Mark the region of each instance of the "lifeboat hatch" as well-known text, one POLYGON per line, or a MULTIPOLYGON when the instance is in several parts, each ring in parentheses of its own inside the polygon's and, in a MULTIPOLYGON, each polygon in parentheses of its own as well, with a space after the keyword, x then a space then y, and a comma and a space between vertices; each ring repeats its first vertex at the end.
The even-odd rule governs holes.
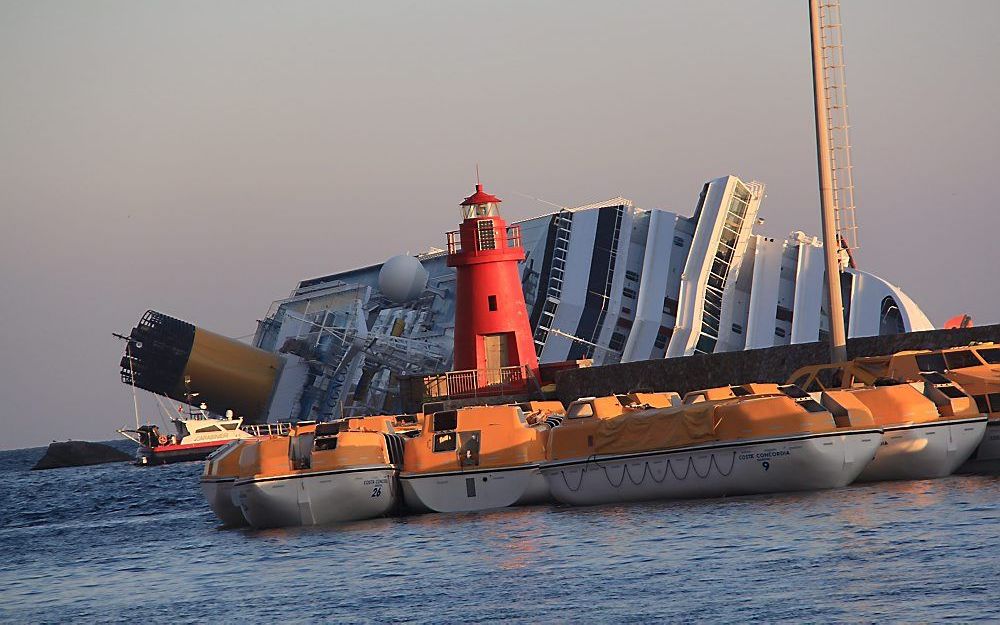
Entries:
POLYGON ((467 497, 471 498, 476 496, 476 487, 475 478, 466 478, 467 497))
POLYGON ((459 440, 458 454, 460 466, 465 467, 478 467, 480 460, 480 449, 481 431, 458 432, 459 440))

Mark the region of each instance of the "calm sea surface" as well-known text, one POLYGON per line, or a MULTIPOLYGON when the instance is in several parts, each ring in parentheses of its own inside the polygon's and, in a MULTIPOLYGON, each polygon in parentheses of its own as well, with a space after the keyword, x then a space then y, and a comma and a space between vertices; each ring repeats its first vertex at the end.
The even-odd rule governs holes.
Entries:
POLYGON ((0 452, 0 619, 6 622, 107 621, 200 622, 313 621, 367 622, 592 621, 954 621, 1000 620, 1000 477, 955 477, 933 481, 867 485, 816 493, 581 508, 542 506, 477 514, 412 516, 327 527, 271 531, 219 530, 197 484, 201 463, 145 468, 119 464, 35 472, 27 471, 44 449, 0 452))

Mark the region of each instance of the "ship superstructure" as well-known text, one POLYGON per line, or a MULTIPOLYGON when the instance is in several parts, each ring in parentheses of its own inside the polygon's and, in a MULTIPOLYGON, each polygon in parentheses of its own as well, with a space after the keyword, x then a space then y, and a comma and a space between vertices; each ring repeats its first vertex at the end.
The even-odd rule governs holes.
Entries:
MULTIPOLYGON (((783 241, 754 233, 765 185, 728 175, 705 183, 691 217, 660 209, 643 209, 624 198, 560 210, 515 223, 525 258, 519 269, 536 354, 540 364, 591 358, 596 365, 824 340, 829 323, 823 300, 825 274, 821 241, 797 231, 783 241)), ((300 281, 288 298, 276 301, 258 327, 253 344, 262 350, 282 355, 286 360, 268 412, 269 419, 324 419, 397 410, 401 387, 412 377, 451 369, 455 315, 456 271, 447 265, 447 250, 433 249, 416 257, 396 256, 386 262, 300 281)), ((933 327, 917 305, 896 286, 869 272, 846 268, 841 280, 850 337, 925 330, 933 327)))

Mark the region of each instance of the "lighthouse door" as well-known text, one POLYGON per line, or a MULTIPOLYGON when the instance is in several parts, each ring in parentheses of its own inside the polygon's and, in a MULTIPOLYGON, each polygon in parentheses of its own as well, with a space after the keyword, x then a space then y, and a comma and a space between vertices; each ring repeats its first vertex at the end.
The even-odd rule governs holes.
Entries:
POLYGON ((485 352, 486 369, 491 372, 498 371, 503 367, 509 366, 508 333, 503 334, 483 335, 485 352))

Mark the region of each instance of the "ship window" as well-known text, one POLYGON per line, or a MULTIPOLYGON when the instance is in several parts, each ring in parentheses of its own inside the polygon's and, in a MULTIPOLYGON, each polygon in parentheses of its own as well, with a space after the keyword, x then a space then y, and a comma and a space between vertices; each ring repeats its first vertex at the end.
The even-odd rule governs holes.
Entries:
POLYGON ((664 305, 663 312, 672 316, 676 316, 678 303, 678 300, 668 297, 664 299, 664 305))
POLYGON ((961 350, 959 351, 945 352, 944 355, 949 370, 953 370, 970 367, 982 366, 971 350, 961 350))
POLYGON ((450 411, 444 411, 433 414, 433 425, 432 430, 438 432, 440 431, 453 430, 457 428, 457 411, 452 410, 450 411))
POLYGON ((624 345, 625 340, 625 336, 620 333, 616 332, 613 333, 608 345, 609 348, 616 351, 621 350, 624 345))
MULTIPOLYGON (((990 409, 988 403, 986 395, 978 395, 973 397, 976 402, 978 410, 982 413, 990 413, 990 409)), ((1000 405, 997 406, 1000 408, 1000 405)))
POLYGON ((733 323, 731 327, 733 333, 739 334, 743 334, 743 329, 741 325, 739 324, 733 323))
POLYGON ((622 293, 624 297, 631 299, 635 299, 636 297, 636 293, 633 289, 625 288, 622 293))
POLYGON ((567 418, 580 418, 593 416, 593 406, 588 402, 582 402, 571 405, 567 413, 567 418))
POLYGON ((685 241, 682 237, 675 236, 673 239, 673 244, 678 247, 682 247, 685 245, 685 241))
POLYGON ((699 339, 695 347, 695 351, 698 353, 713 353, 717 343, 715 339, 709 336, 703 334, 699 339))
POLYGON ((672 330, 673 329, 661 326, 659 331, 654 342, 654 346, 658 349, 664 348, 666 344, 672 335, 672 330))
POLYGON ((1000 412, 1000 393, 990 393, 988 397, 991 408, 993 408, 993 412, 1000 412))
POLYGON ((923 372, 930 371, 943 371, 947 368, 944 357, 941 353, 932 353, 928 354, 920 354, 915 357, 919 370, 923 372))
POLYGON ((488 305, 489 311, 497 311, 497 295, 488 295, 488 305))
POLYGON ((785 307, 779 305, 776 309, 776 319, 780 321, 791 323, 793 319, 793 312, 789 309, 785 307))
POLYGON ((966 397, 966 393, 954 386, 943 386, 938 388, 946 397, 954 399, 966 397))
POLYGON ((449 433, 436 434, 434 435, 433 444, 433 452, 456 451, 457 435, 453 432, 447 432, 449 433))
POLYGON ((1000 348, 992 348, 990 349, 982 349, 978 350, 978 354, 987 364, 1000 364, 1000 348))
POLYGON ((630 271, 626 271, 625 276, 627 280, 632 280, 630 281, 636 282, 639 280, 639 276, 636 272, 629 270, 630 271))
POLYGON ((784 328, 776 327, 774 332, 776 336, 782 338, 786 337, 787 334, 785 329, 784 328))

